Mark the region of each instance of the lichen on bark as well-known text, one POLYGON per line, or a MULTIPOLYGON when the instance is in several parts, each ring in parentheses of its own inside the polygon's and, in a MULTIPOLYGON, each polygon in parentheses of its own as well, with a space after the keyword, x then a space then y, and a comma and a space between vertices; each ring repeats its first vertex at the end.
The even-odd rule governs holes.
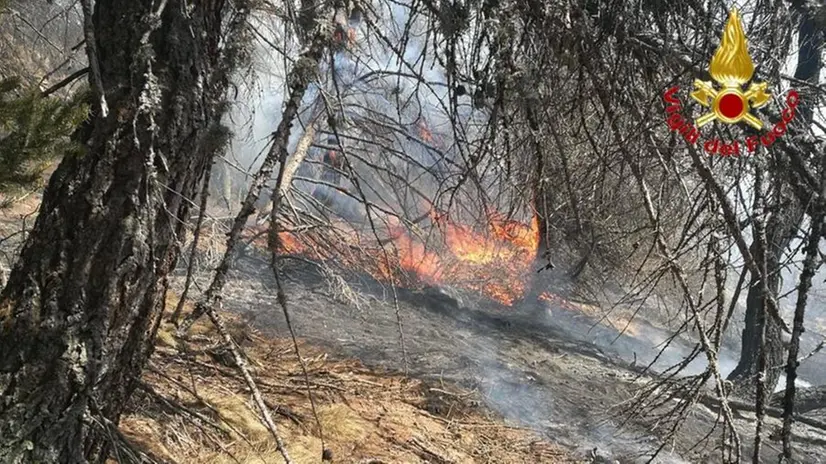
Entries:
POLYGON ((112 446, 111 433, 151 351, 163 303, 165 277, 174 267, 179 253, 178 240, 191 205, 180 197, 196 197, 201 178, 216 152, 204 146, 226 106, 223 101, 231 68, 223 50, 235 44, 222 42, 222 37, 235 37, 231 28, 243 27, 245 13, 228 22, 221 17, 239 3, 219 0, 187 6, 181 0, 168 0, 160 11, 154 1, 98 0, 91 18, 103 91, 110 114, 105 117, 99 105, 75 136, 84 148, 84 156, 66 156, 47 185, 38 217, 0 298, 0 345, 0 462, 104 462, 112 446))

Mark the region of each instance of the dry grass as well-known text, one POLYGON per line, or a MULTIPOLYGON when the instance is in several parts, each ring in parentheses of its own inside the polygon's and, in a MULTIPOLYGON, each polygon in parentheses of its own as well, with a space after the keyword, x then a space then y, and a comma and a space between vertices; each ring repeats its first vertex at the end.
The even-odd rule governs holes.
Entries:
POLYGON ((207 390, 199 396, 202 400, 216 411, 221 424, 225 426, 225 431, 235 439, 247 441, 253 444, 259 444, 266 443, 270 437, 270 433, 266 427, 261 421, 253 408, 239 395, 230 392, 220 392, 207 390))
POLYGON ((175 331, 175 327, 171 324, 163 320, 158 330, 157 335, 156 341, 156 345, 166 347, 173 348, 177 348, 178 344, 177 340, 174 335, 175 331))
MULTIPOLYGON (((541 463, 572 462, 563 450, 541 439, 533 431, 510 426, 476 406, 475 396, 457 389, 446 395, 439 393, 440 408, 433 409, 434 393, 429 386, 417 380, 370 370, 356 360, 333 360, 322 349, 300 343, 309 372, 312 393, 317 404, 318 424, 312 412, 303 376, 289 340, 265 338, 234 315, 224 314, 229 331, 244 348, 254 374, 294 463, 321 463, 322 443, 332 452, 334 463, 409 463, 430 462, 453 463, 541 463)), ((120 422, 121 432, 139 449, 160 462, 193 464, 256 463, 283 463, 268 430, 262 425, 245 384, 233 366, 215 352, 220 338, 207 318, 203 318, 191 329, 188 340, 177 339, 174 326, 163 320, 158 332, 156 350, 142 379, 155 394, 138 388, 120 422)), ((23 218, 33 218, 41 199, 37 193, 0 212, 0 233, 12 233, 22 226, 23 218)), ((216 238, 219 234, 206 234, 201 247, 217 254, 222 251, 223 241, 216 238)), ((345 286, 335 287, 342 298, 358 298, 345 286)), ((179 299, 170 291, 166 307, 171 313, 179 299)), ((188 302, 185 313, 194 309, 188 302)))
MULTIPOLYGON (((370 370, 354 360, 333 360, 323 351, 303 343, 301 349, 307 365, 325 445, 332 453, 334 463, 382 462, 392 463, 444 462, 537 463, 572 462, 561 449, 540 439, 533 431, 509 426, 476 405, 474 395, 445 385, 434 389, 420 381, 370 370), (434 395, 447 406, 433 410, 434 395)), ((205 317, 195 325, 190 340, 176 340, 173 327, 163 324, 160 330, 156 352, 143 380, 168 402, 139 390, 121 421, 121 430, 134 444, 158 460, 179 463, 283 463, 268 430, 262 424, 244 383, 235 370, 209 354, 218 340, 205 317), (212 424, 192 418, 193 412, 212 424)), ((246 337, 245 349, 253 366, 263 395, 273 410, 279 431, 294 463, 321 463, 322 445, 317 423, 312 413, 305 383, 289 341, 268 339, 230 315, 225 315, 235 335, 246 337)), ((174 308, 177 299, 173 294, 168 301, 168 308, 174 308)))
POLYGON ((325 435, 328 439, 336 441, 349 442, 356 444, 361 443, 367 435, 367 430, 366 425, 359 415, 355 411, 345 404, 339 403, 322 406, 318 411, 319 421, 325 435))

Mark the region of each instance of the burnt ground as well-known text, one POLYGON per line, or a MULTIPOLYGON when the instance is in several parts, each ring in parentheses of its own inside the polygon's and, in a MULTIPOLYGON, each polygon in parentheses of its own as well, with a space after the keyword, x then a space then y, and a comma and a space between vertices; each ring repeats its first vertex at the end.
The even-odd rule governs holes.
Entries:
MULTIPOLYGON (((409 376, 427 381, 458 385, 472 391, 477 399, 516 425, 525 426, 585 458, 594 447, 603 456, 610 456, 622 462, 646 462, 644 455, 660 445, 665 429, 637 419, 625 423, 620 406, 627 403, 648 378, 637 379, 639 365, 650 362, 669 333, 638 320, 634 336, 602 325, 584 314, 547 303, 508 308, 455 291, 418 291, 398 289, 397 293, 409 363, 409 376)), ((391 289, 364 276, 349 282, 358 292, 359 305, 334 297, 342 292, 319 274, 316 267, 302 260, 285 259, 284 271, 292 321, 299 337, 341 359, 357 358, 370 368, 400 373, 405 371, 391 289)), ((265 260, 249 252, 237 262, 223 300, 225 309, 238 313, 263 332, 284 339, 288 334, 282 313, 276 303, 273 277, 265 260)), ((694 407, 675 441, 667 443, 658 462, 720 462, 715 448, 720 436, 714 435, 701 446, 694 447, 710 431, 717 412, 700 405, 694 407)), ((0 261, 7 264, 23 237, 15 232, 32 221, 39 199, 35 196, 0 215, 0 261)), ((794 427, 798 462, 826 462, 826 435, 823 431, 799 424, 794 427)), ((826 382, 825 356, 819 355, 807 360, 800 370, 805 379, 817 385, 826 382)), ((747 412, 737 415, 746 457, 754 426, 753 415, 747 412)), ((662 368, 681 358, 691 346, 678 339, 657 365, 662 368)), ((769 438, 765 441, 763 462, 776 462, 781 444, 769 438)), ((208 284, 212 273, 203 268, 196 280, 203 286, 208 284)), ((778 419, 767 419, 768 435, 779 425, 778 419)), ((179 287, 184 279, 180 269, 173 283, 179 287)))
MULTIPOLYGON (((399 288, 396 292, 407 354, 407 374, 416 378, 455 384, 473 391, 480 401, 514 423, 531 428, 584 458, 596 447, 600 455, 623 463, 646 462, 651 451, 659 447, 666 430, 641 419, 625 421, 620 410, 650 378, 639 378, 636 366, 650 361, 667 334, 643 323, 640 336, 635 337, 601 325, 580 313, 546 303, 509 308, 450 290, 411 290, 399 288)), ((283 269, 292 323, 299 337, 316 346, 324 347, 334 356, 359 358, 368 367, 400 372, 405 370, 392 289, 365 277, 349 282, 359 296, 354 300, 333 297, 341 291, 318 273, 317 267, 305 260, 286 258, 283 269)), ((265 258, 249 250, 237 262, 223 297, 223 308, 240 314, 262 333, 277 337, 288 336, 285 319, 275 297, 275 283, 265 258)), ((704 441, 714 422, 717 412, 698 404, 692 409, 676 439, 667 443, 655 463, 719 462, 719 433, 704 441)), ((795 436, 799 462, 826 462, 826 433, 797 424, 795 436)), ((747 411, 737 418, 744 440, 744 457, 749 455, 754 420, 747 411)), ((775 462, 780 450, 779 441, 765 441, 763 462, 775 462)), ((677 341, 666 356, 676 360, 690 347, 683 341, 677 341)), ((769 433, 780 424, 777 419, 766 419, 769 433)), ((196 279, 206 286, 211 276, 205 272, 196 279)), ((175 284, 180 286, 183 276, 180 272, 175 284)))

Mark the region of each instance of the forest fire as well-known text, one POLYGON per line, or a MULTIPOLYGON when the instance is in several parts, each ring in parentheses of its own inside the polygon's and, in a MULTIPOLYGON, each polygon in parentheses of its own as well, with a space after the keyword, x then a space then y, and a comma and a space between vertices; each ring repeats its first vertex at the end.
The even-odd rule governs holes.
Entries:
POLYGON ((538 225, 535 219, 529 225, 516 221, 506 219, 497 214, 488 214, 487 233, 475 231, 467 225, 454 223, 446 216, 432 216, 433 223, 443 233, 445 249, 443 253, 429 250, 421 243, 402 233, 394 243, 400 268, 413 273, 426 283, 451 285, 477 291, 506 305, 510 305, 524 293, 527 278, 536 254, 538 243, 538 225))
POLYGON ((606 326, 611 327, 621 332, 631 335, 638 335, 640 332, 639 327, 634 320, 633 315, 629 315, 621 312, 605 311, 599 306, 590 304, 573 302, 564 298, 559 295, 548 292, 543 292, 538 296, 538 300, 546 302, 552 306, 557 307, 583 315, 606 326))
POLYGON ((283 251, 287 253, 294 254, 301 254, 305 253, 307 249, 301 241, 291 232, 279 232, 279 238, 280 246, 283 251))
MULTIPOLYGON (((371 241, 368 236, 359 236, 353 232, 350 244, 337 248, 328 240, 320 240, 312 235, 285 231, 279 234, 280 245, 283 252, 324 261, 334 259, 350 268, 366 272, 382 282, 392 281, 399 285, 412 288, 422 284, 453 287, 474 291, 506 306, 511 306, 525 294, 538 247, 539 231, 536 217, 528 224, 508 219, 499 213, 488 213, 484 230, 451 221, 447 216, 430 212, 432 229, 439 232, 426 239, 411 232, 397 221, 393 221, 383 251, 378 245, 364 246, 371 241)), ((632 335, 636 334, 638 329, 631 316, 618 311, 603 312, 600 306, 571 301, 557 294, 546 291, 538 295, 538 300, 552 306, 587 316, 603 324, 632 335)), ((267 240, 262 238, 257 240, 263 247, 267 240)), ((261 229, 258 234, 265 237, 267 230, 261 229)))
MULTIPOLYGON (((538 223, 535 218, 528 224, 508 219, 498 213, 488 213, 484 226, 477 228, 452 221, 447 215, 431 213, 430 217, 434 232, 426 239, 410 232, 407 228, 394 221, 389 228, 389 240, 382 240, 386 256, 378 245, 365 247, 365 243, 375 243, 375 237, 353 233, 352 244, 360 244, 355 255, 342 256, 341 250, 335 250, 323 240, 287 231, 279 233, 280 248, 286 253, 306 256, 324 260, 333 258, 355 268, 368 272, 379 280, 386 281, 395 275, 396 283, 412 287, 418 284, 445 285, 476 291, 505 305, 512 305, 525 291, 538 245, 538 223), (389 259, 389 271, 385 256, 389 259)), ((266 245, 265 230, 258 230, 256 243, 266 245)))
POLYGON ((558 295, 548 292, 542 292, 537 299, 547 302, 565 309, 575 311, 580 309, 575 305, 558 295))

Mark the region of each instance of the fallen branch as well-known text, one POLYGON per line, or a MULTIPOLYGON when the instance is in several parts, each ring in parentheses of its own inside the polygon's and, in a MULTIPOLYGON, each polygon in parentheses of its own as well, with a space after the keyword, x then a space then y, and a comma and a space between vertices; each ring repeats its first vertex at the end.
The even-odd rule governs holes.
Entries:
POLYGON ((290 420, 300 427, 305 431, 307 431, 306 427, 303 423, 300 416, 289 408, 285 406, 277 405, 273 404, 265 399, 265 403, 276 413, 290 420))
MULTIPOLYGON (((799 414, 826 408, 826 384, 821 386, 799 389, 796 396, 794 404, 794 411, 799 414)), ((771 399, 771 404, 775 406, 783 405, 785 392, 781 391, 773 395, 771 399)))
POLYGON ((227 345, 231 353, 238 368, 241 372, 248 387, 252 392, 254 402, 261 412, 263 417, 264 423, 274 438, 276 443, 276 449, 282 456, 287 464, 291 464, 292 462, 270 414, 269 409, 264 400, 247 366, 246 357, 242 355, 240 349, 235 343, 228 331, 222 319, 212 307, 205 307, 206 313, 227 345))
MULTIPOLYGON (((281 201, 284 197, 283 193, 289 190, 289 186, 292 181, 292 177, 300 162, 293 163, 291 173, 286 170, 291 167, 287 163, 287 140, 284 138, 280 151, 280 161, 281 169, 279 170, 275 188, 271 196, 270 225, 268 237, 268 244, 271 255, 270 265, 276 284, 276 294, 278 303, 282 310, 291 338, 295 354, 301 368, 312 413, 317 424, 322 451, 322 461, 326 461, 330 452, 326 446, 324 440, 323 428, 318 416, 314 398, 310 386, 309 374, 304 360, 301 354, 294 328, 291 322, 286 295, 281 280, 278 267, 278 263, 280 242, 278 233, 279 225, 277 218, 281 201)), ((294 153, 294 157, 303 160, 309 147, 313 130, 308 129, 310 137, 305 136, 299 143, 299 148, 304 148, 302 153, 294 153)))
POLYGON ((139 389, 157 401, 162 405, 172 412, 180 413, 186 416, 189 416, 196 419, 202 423, 211 427, 220 433, 225 433, 225 431, 220 425, 210 418, 199 412, 191 409, 179 403, 168 398, 154 390, 152 386, 140 380, 137 385, 138 389, 139 389))
POLYGON ((414 436, 410 439, 408 447, 409 448, 422 458, 429 462, 433 462, 439 464, 452 464, 456 461, 444 456, 439 452, 432 449, 420 439, 414 436))
POLYGON ((112 421, 103 416, 97 408, 93 408, 97 411, 85 419, 103 430, 109 438, 112 444, 112 452, 118 463, 137 464, 166 464, 169 462, 149 455, 136 447, 129 441, 112 421))
MULTIPOLYGON (((794 414, 793 419, 798 422, 805 424, 818 429, 826 431, 826 422, 806 417, 799 414, 794 414)), ((726 402, 731 409, 737 411, 745 411, 755 413, 756 409, 754 405, 739 400, 729 399, 726 402)), ((715 410, 717 410, 721 405, 720 401, 715 397, 705 394, 703 394, 698 397, 699 402, 715 410)), ((776 418, 783 418, 783 410, 775 407, 766 407, 764 411, 766 415, 776 418)))
MULTIPOLYGON (((206 432, 195 419, 217 430, 220 434, 226 433, 219 425, 206 416, 164 396, 157 392, 149 385, 141 381, 137 387, 151 396, 172 412, 178 414, 182 413, 192 423, 201 429, 202 432, 206 432)), ((219 440, 208 433, 204 433, 205 437, 218 447, 235 462, 240 464, 240 462, 234 454, 219 440)), ((231 424, 224 422, 229 429, 240 437, 251 446, 253 445, 243 433, 231 424)), ((205 402, 196 394, 190 391, 185 386, 178 384, 209 408, 217 415, 219 414, 215 408, 205 402)), ((159 372, 156 373, 163 375, 170 380, 174 380, 169 377, 159 372)))

